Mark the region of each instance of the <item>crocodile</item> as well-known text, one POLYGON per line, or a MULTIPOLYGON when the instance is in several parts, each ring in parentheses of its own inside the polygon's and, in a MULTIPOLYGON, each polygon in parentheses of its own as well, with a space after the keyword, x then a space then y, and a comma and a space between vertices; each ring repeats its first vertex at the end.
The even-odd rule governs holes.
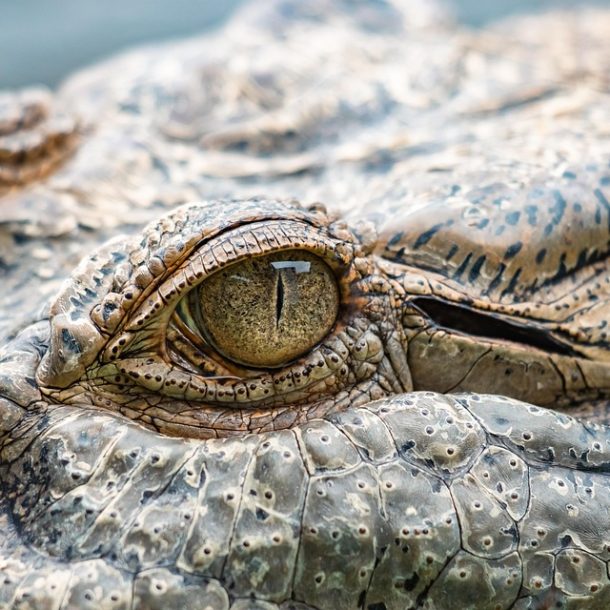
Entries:
POLYGON ((441 5, 428 1, 283 0, 247 7, 218 33, 136 50, 74 75, 54 94, 36 88, 0 96, 0 265, 4 276, 0 322, 0 608, 439 609, 607 608, 610 604, 610 430, 610 353, 608 347, 610 196, 608 73, 610 12, 601 8, 514 17, 473 33, 456 24, 441 5))

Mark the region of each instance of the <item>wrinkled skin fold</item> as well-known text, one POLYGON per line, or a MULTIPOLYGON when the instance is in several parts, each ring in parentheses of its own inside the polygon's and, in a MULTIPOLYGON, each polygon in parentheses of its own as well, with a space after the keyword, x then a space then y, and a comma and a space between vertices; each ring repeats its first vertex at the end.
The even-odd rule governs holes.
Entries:
MULTIPOLYGON (((610 311, 610 107, 608 93, 610 12, 601 10, 522 17, 478 32, 463 31, 433 0, 359 2, 282 0, 255 4, 219 33, 134 52, 78 74, 55 94, 33 90, 0 96, 0 609, 61 608, 332 610, 609 608, 610 429, 610 343, 606 327, 610 311), (315 303, 295 309, 321 336, 291 339, 289 359, 227 349, 221 325, 201 330, 199 305, 208 277, 271 255, 300 264, 302 250, 321 262, 336 285, 320 331, 315 303)), ((280 323, 297 283, 277 273, 265 316, 280 323)))

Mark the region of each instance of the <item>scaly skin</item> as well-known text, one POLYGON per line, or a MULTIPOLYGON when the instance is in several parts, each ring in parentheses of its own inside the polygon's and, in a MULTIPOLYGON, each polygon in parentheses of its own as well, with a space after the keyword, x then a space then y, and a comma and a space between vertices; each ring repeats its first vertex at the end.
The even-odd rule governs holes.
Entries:
POLYGON ((80 408, 61 407, 50 414, 42 432, 35 426, 16 430, 14 442, 4 446, 3 459, 11 464, 5 476, 14 529, 8 524, 2 547, 4 583, 0 595, 3 607, 154 608, 452 608, 607 608, 610 594, 606 563, 609 558, 608 431, 588 427, 566 416, 494 396, 415 393, 379 401, 285 431, 201 442, 163 437, 107 414, 80 408))
MULTIPOLYGON (((370 401, 412 388, 408 333, 413 315, 405 285, 416 285, 417 271, 377 257, 344 223, 330 223, 319 207, 307 211, 292 203, 258 200, 185 206, 133 238, 115 240, 83 261, 50 309, 50 317, 24 330, 4 351, 0 375, 4 394, 1 460, 7 529, 2 548, 6 607, 35 607, 62 602, 69 607, 204 607, 405 608, 448 608, 454 603, 477 608, 529 608, 551 603, 593 608, 607 607, 610 585, 607 578, 610 434, 608 429, 505 398, 478 394, 443 396, 429 391, 370 401), (345 313, 323 344, 290 366, 235 380, 235 369, 199 358, 199 374, 167 357, 177 337, 168 332, 176 303, 223 264, 271 250, 296 245, 339 260, 345 313), (171 439, 167 434, 208 440, 171 439)), ((523 347, 494 341, 504 358, 523 358, 523 347)), ((604 361, 582 358, 581 370, 601 371, 595 379, 606 379, 604 361)), ((448 355, 468 336, 443 329, 448 355)), ((529 349, 531 362, 542 371, 551 353, 529 349)), ((422 332, 441 333, 435 325, 421 318, 422 332)), ((514 395, 530 391, 528 386, 509 387, 514 395)))
MULTIPOLYGON (((9 154, 8 192, 1 200, 0 258, 5 274, 0 365, 0 607, 5 608, 429 608, 608 608, 610 432, 607 428, 539 407, 548 406, 607 420, 608 352, 605 330, 608 307, 607 253, 610 221, 607 121, 607 12, 526 18, 477 35, 461 32, 438 14, 433 3, 326 4, 320 1, 252 9, 218 36, 136 53, 76 77, 49 104, 76 115, 83 125, 76 154, 56 156, 46 178, 30 162, 56 149, 53 136, 33 154, 9 154), (286 366, 266 372, 234 364, 209 350, 197 351, 171 312, 215 270, 238 259, 296 246, 327 260, 339 283, 342 307, 336 325, 314 350, 286 366), (142 230, 140 225, 180 202, 213 200, 180 207, 142 230), (323 200, 330 208, 282 200, 287 193, 306 203, 323 200), (64 285, 58 284, 82 256, 83 260, 64 285), (129 234, 98 245, 120 229, 129 234), (540 30, 553 42, 541 45, 540 30)), ((5 120, 6 150, 17 150, 41 124, 28 119, 27 96, 10 98, 24 118, 5 120)))

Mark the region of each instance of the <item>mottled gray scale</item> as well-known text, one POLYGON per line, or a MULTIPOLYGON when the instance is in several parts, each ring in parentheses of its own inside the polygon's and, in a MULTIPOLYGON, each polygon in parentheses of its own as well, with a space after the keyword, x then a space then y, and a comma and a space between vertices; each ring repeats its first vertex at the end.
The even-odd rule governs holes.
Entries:
POLYGON ((250 437, 239 443, 228 440, 221 441, 212 446, 202 448, 205 458, 205 484, 200 486, 197 510, 182 553, 176 564, 184 570, 200 574, 210 574, 217 578, 221 578, 229 555, 233 536, 229 534, 234 528, 243 495, 244 481, 248 467, 252 459, 252 452, 259 444, 258 439, 250 437))
POLYGON ((610 470, 607 451, 610 447, 610 441, 605 427, 583 424, 568 415, 559 414, 531 405, 523 410, 518 428, 516 428, 512 419, 514 407, 518 402, 506 397, 489 396, 484 398, 463 396, 458 399, 491 433, 501 438, 507 443, 510 450, 529 462, 550 463, 557 461, 572 468, 605 474, 610 470), (544 443, 539 442, 544 437, 544 443))
POLYGON ((506 510, 514 521, 519 521, 524 515, 529 505, 530 498, 528 465, 513 453, 503 448, 495 446, 489 446, 479 457, 470 471, 478 486, 496 499, 501 505, 506 506, 506 510))
MULTIPOLYGON (((89 534, 86 546, 99 545, 100 540, 107 539, 109 532, 105 531, 107 521, 114 521, 121 524, 123 531, 119 545, 122 547, 125 564, 144 570, 162 565, 174 565, 190 533, 191 524, 199 506, 198 492, 205 480, 204 459, 201 451, 194 450, 168 484, 163 495, 153 499, 143 507, 135 521, 130 521, 115 504, 111 503, 97 519, 95 529, 89 534), (175 508, 179 508, 178 515, 175 508)), ((79 549, 82 554, 88 550, 79 544, 79 549)))
MULTIPOLYGON (((600 576, 599 563, 610 560, 610 542, 604 539, 610 525, 600 518, 600 508, 610 504, 605 471, 560 466, 571 463, 569 454, 560 453, 542 469, 534 451, 524 452, 508 440, 522 431, 521 422, 532 407, 510 400, 503 431, 491 413, 489 428, 483 417, 467 418, 464 406, 492 401, 491 397, 448 398, 428 392, 382 401, 370 407, 395 435, 401 422, 415 414, 426 420, 432 414, 451 431, 459 423, 477 438, 464 444, 460 467, 451 472, 451 493, 442 478, 448 476, 446 463, 436 471, 422 459, 421 467, 389 452, 385 435, 358 438, 360 455, 386 455, 377 465, 359 463, 346 470, 323 471, 310 478, 305 469, 307 447, 320 456, 315 443, 297 445, 293 432, 213 441, 193 452, 194 443, 156 436, 155 447, 136 451, 125 472, 140 474, 145 484, 134 483, 137 488, 149 487, 152 468, 159 468, 155 495, 143 504, 123 504, 121 529, 87 530, 92 554, 94 538, 104 543, 103 558, 85 564, 108 566, 91 576, 76 565, 84 583, 94 583, 97 573, 105 585, 92 595, 116 595, 117 608, 123 605, 125 586, 138 592, 134 607, 160 607, 196 596, 213 609, 227 607, 237 589, 255 591, 251 604, 272 602, 281 605, 292 596, 314 608, 355 608, 364 599, 368 607, 402 608, 416 603, 429 608, 443 608, 460 595, 479 600, 482 607, 511 608, 521 581, 535 599, 560 592, 564 599, 605 599, 608 583, 600 576), (513 511, 493 482, 503 482, 508 490, 517 488, 529 459, 535 460, 528 468, 532 500, 514 528, 513 511), (579 561, 587 562, 588 593, 583 591, 575 571, 579 561), (267 536, 265 522, 291 534, 277 542, 267 536), (158 567, 142 568, 153 561, 174 563, 175 568, 158 567), (175 560, 176 545, 184 547, 179 558, 175 560), (570 549, 570 565, 562 557, 570 549), (288 566, 294 565, 294 583, 288 566), (263 578, 269 568, 273 578, 263 578)), ((103 461, 119 464, 126 451, 142 446, 142 431, 134 425, 119 427, 113 416, 77 411, 77 416, 61 422, 96 421, 90 432, 104 439, 103 461)), ((347 423, 304 425, 298 429, 299 438, 354 427, 354 420, 342 417, 347 423)), ((2 569, 26 592, 33 590, 25 570, 9 560, 2 569)), ((49 550, 48 534, 36 522, 26 524, 32 546, 49 550)), ((84 498, 95 498, 106 479, 99 479, 97 472, 77 486, 84 498)), ((60 523, 68 523, 83 510, 59 499, 53 505, 60 523)), ((43 507, 64 475, 55 469, 38 491, 43 507)), ((73 575, 68 581, 51 581, 75 598, 88 592, 73 575)), ((579 454, 589 433, 581 422, 570 420, 576 432, 572 446, 579 454)), ((76 447, 83 428, 69 424, 64 430, 68 446, 76 447)), ((33 455, 49 442, 33 430, 28 433, 33 455)), ((37 569, 42 579, 57 567, 47 558, 37 569)), ((30 463, 31 481, 45 471, 43 462, 30 463)), ((546 429, 563 418, 549 412, 546 429)), ((95 519, 98 528, 107 514, 107 508, 95 519)), ((119 482, 117 465, 108 468, 119 482)), ((57 434, 62 424, 56 423, 49 434, 57 434)), ((535 442, 543 448, 546 440, 540 435, 535 442)), ((351 443, 342 435, 333 442, 351 443)), ((0 549, 10 548, 10 537, 0 549)))
POLYGON ((309 475, 319 474, 323 472, 339 470, 345 471, 353 468, 361 462, 361 458, 350 439, 343 434, 340 429, 327 422, 319 421, 314 421, 303 429, 296 432, 302 448, 302 453, 309 475))
MULTIPOLYGON (((8 473, 8 481, 14 480, 13 484, 18 495, 14 505, 14 514, 26 521, 31 520, 42 525, 41 531, 50 534, 56 532, 57 524, 48 529, 44 523, 45 515, 55 506, 74 502, 81 495, 73 491, 90 480, 100 462, 105 463, 103 456, 107 449, 116 441, 112 436, 91 434, 97 424, 108 424, 108 421, 85 421, 76 413, 68 414, 62 421, 60 412, 55 414, 58 418, 52 418, 60 430, 62 426, 69 426, 79 433, 76 437, 70 436, 64 438, 51 426, 47 429, 42 442, 25 454, 20 454, 19 458, 11 467, 8 473), (53 488, 51 493, 43 496, 46 480, 32 475, 36 464, 46 464, 46 469, 52 469, 53 488), (22 473, 31 473, 25 478, 22 473)), ((95 497, 86 499, 87 509, 95 507, 98 493, 95 497)), ((54 514, 47 514, 47 518, 54 520, 54 514)), ((84 512, 77 517, 81 520, 85 518, 84 512)), ((108 470, 107 476, 112 477, 112 470, 108 470)))
POLYGON ((590 554, 578 549, 566 549, 559 552, 556 557, 556 567, 555 586, 567 594, 584 597, 593 592, 598 593, 596 603, 600 605, 610 603, 610 582, 608 576, 607 562, 602 561, 590 554))
POLYGON ((141 571, 135 578, 133 585, 133 603, 132 608, 145 608, 149 610, 160 610, 184 608, 196 610, 228 610, 230 606, 230 599, 225 589, 216 581, 190 575, 181 575, 164 568, 141 571))
POLYGON ((481 447, 484 440, 484 435, 474 418, 451 397, 440 399, 432 393, 421 393, 416 403, 408 397, 397 399, 396 403, 406 408, 410 414, 409 421, 387 406, 385 402, 373 403, 369 408, 384 421, 393 437, 401 457, 414 462, 438 476, 450 477, 469 466, 476 456, 477 448, 481 447))
MULTIPOLYGON (((134 434, 128 441, 117 428, 116 423, 105 420, 86 418, 86 412, 80 415, 78 424, 65 417, 55 429, 50 428, 50 434, 41 438, 40 449, 41 455, 53 455, 52 447, 59 445, 54 437, 63 426, 74 429, 74 435, 68 435, 73 444, 73 455, 81 456, 80 444, 86 450, 92 439, 105 439, 106 445, 99 455, 90 454, 93 464, 84 461, 77 463, 83 470, 70 473, 71 488, 66 491, 63 471, 59 470, 58 477, 51 475, 52 486, 38 490, 41 505, 45 507, 45 499, 52 500, 43 514, 35 515, 29 511, 21 518, 25 521, 32 519, 29 530, 36 533, 48 553, 62 556, 69 555, 89 557, 112 551, 116 536, 136 522, 144 506, 158 494, 159 490, 167 488, 175 471, 180 465, 180 459, 189 459, 179 451, 182 444, 161 439, 151 448, 134 434), (138 507, 136 514, 125 505, 138 507), (57 514, 65 516, 57 523, 57 514)), ((124 546, 125 555, 123 559, 126 565, 139 566, 145 557, 130 555, 128 546, 124 546)), ((66 450, 65 446, 60 442, 59 465, 66 450)), ((138 547, 139 552, 146 553, 143 545, 138 547)))
MULTIPOLYGON (((0 604, 5 608, 24 606, 29 603, 33 607, 52 607, 53 599, 63 599, 70 590, 71 571, 69 567, 59 568, 53 573, 42 574, 38 571, 27 573, 24 566, 20 566, 17 562, 8 562, 3 566, 4 580, 0 589, 0 604), (11 576, 5 576, 10 572, 11 576)), ((125 595, 123 608, 129 608, 129 597, 125 595)))
POLYGON ((307 478, 297 442, 292 432, 285 432, 261 443, 254 455, 243 484, 240 508, 234 525, 230 552, 225 566, 224 579, 233 594, 238 597, 256 596, 262 599, 280 602, 290 597, 294 567, 296 563, 307 478), (297 485, 283 485, 284 481, 300 482, 297 485))
POLYGON ((21 407, 12 401, 5 398, 0 398, 0 430, 3 433, 12 429, 23 419, 24 411, 21 407))
POLYGON ((127 588, 123 574, 100 560, 92 560, 80 563, 77 573, 72 576, 70 587, 62 601, 62 608, 77 608, 85 610, 93 610, 105 604, 109 609, 128 608, 132 592, 127 588))
POLYGON ((358 607, 360 596, 367 590, 373 569, 382 544, 380 534, 385 528, 381 510, 376 472, 371 466, 364 464, 354 469, 341 473, 315 476, 310 479, 301 523, 302 537, 297 558, 294 587, 296 598, 316 607, 324 607, 331 599, 337 609, 358 607))
MULTIPOLYGON (((43 322, 29 326, 21 332, 11 341, 0 350, 0 386, 3 396, 23 407, 30 405, 41 398, 40 391, 32 377, 32 371, 36 369, 40 360, 44 344, 48 342, 48 326, 43 322)), ((0 430, 7 431, 11 429, 10 420, 7 416, 8 411, 3 411, 0 417, 0 430)))
MULTIPOLYGON (((553 587, 555 568, 555 555, 546 551, 538 552, 533 549, 528 555, 524 564, 522 586, 526 594, 530 594, 535 598, 543 600, 554 593, 553 587)), ((564 600, 564 595, 559 597, 564 600)), ((540 533, 546 530, 540 529, 540 533)))
POLYGON ((610 494, 604 477, 599 475, 579 472, 567 468, 553 470, 552 472, 532 470, 530 474, 530 486, 532 497, 543 492, 547 497, 547 504, 544 511, 534 503, 530 506, 525 519, 520 525, 520 542, 524 555, 528 552, 549 552, 552 548, 573 547, 580 548, 593 554, 608 562, 610 558, 609 539, 610 517, 607 513, 598 515, 594 508, 599 502, 603 505, 610 500, 610 494), (576 489, 589 490, 584 497, 575 494, 576 489))
POLYGON ((236 599, 229 610, 317 610, 313 607, 296 601, 288 601, 279 605, 259 600, 247 599, 236 599))
POLYGON ((387 530, 380 556, 374 571, 366 597, 366 608, 383 602, 388 610, 396 610, 416 606, 420 598, 438 577, 447 563, 460 549, 460 523, 449 489, 439 480, 429 476, 418 467, 394 462, 379 467, 379 485, 383 512, 387 523, 387 530), (425 498, 424 502, 415 502, 415 498, 425 498))
POLYGON ((279 607, 276 604, 270 603, 260 600, 253 600, 237 599, 231 606, 231 610, 275 610, 279 607))
POLYGON ((522 563, 518 553, 514 552, 500 559, 485 561, 464 551, 460 551, 446 566, 440 576, 434 581, 420 607, 425 610, 434 610, 454 607, 456 599, 464 600, 464 607, 483 608, 512 608, 520 589, 520 574, 522 567, 522 563))
POLYGON ((518 535, 516 523, 510 516, 504 506, 482 488, 474 476, 467 474, 464 478, 453 482, 450 487, 451 493, 461 525, 462 547, 467 551, 475 556, 496 559, 502 558, 517 549, 518 541, 518 535))
POLYGON ((397 452, 396 445, 388 429, 379 418, 367 408, 352 409, 349 413, 340 413, 332 417, 332 421, 340 426, 341 431, 345 434, 357 449, 363 460, 375 463, 382 463, 396 458, 397 452))

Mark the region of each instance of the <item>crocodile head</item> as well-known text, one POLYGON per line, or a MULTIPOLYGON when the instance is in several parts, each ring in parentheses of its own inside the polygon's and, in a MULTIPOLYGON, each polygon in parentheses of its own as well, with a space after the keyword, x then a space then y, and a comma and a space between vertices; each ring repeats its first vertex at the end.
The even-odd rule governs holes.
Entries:
POLYGON ((474 394, 406 393, 418 386, 437 390, 469 356, 469 371, 481 361, 480 352, 496 354, 491 366, 523 366, 538 383, 506 386, 505 374, 463 380, 460 389, 484 388, 520 396, 533 390, 559 401, 578 395, 569 385, 549 384, 544 375, 570 363, 589 374, 587 388, 604 395, 605 359, 588 355, 587 333, 560 334, 556 324, 533 324, 515 306, 468 298, 468 286, 435 271, 391 260, 381 254, 410 238, 402 231, 386 241, 367 219, 353 225, 329 217, 320 205, 303 207, 295 202, 258 199, 188 204, 146 227, 142 233, 114 239, 84 259, 61 289, 46 318, 26 328, 4 348, 0 373, 3 441, 0 450, 7 536, 0 547, 7 605, 42 604, 64 597, 72 604, 114 608, 183 606, 293 608, 450 607, 452 600, 478 598, 482 607, 510 608, 519 599, 561 603, 584 593, 595 604, 610 588, 602 560, 608 552, 606 507, 610 504, 607 469, 610 440, 607 430, 505 397, 474 394), (420 376, 426 354, 416 348, 420 334, 427 334, 436 374, 420 376), (571 567, 582 562, 589 567, 586 573, 571 567))
MULTIPOLYGON (((549 15, 477 37, 433 18, 432 3, 329 3, 278 3, 273 18, 238 20, 219 38, 140 52, 78 76, 39 117, 4 122, 0 258, 7 275, 0 321, 5 338, 0 358, 0 607, 311 609, 453 608, 608 607, 610 436, 607 429, 543 407, 596 411, 603 421, 608 387, 608 146, 601 126, 608 115, 606 13, 584 15, 587 36, 550 36, 583 61, 575 70, 539 45, 539 31, 579 32, 577 19, 549 15), (82 120, 77 151, 74 124, 58 135, 53 107, 76 111, 82 120), (281 194, 329 204, 329 209, 277 198, 281 194), (59 291, 54 281, 86 254, 59 291), (528 52, 509 44, 516 30, 528 52), (507 44, 517 54, 506 67, 507 44), (174 210, 141 229, 165 208, 174 210), (188 199, 210 201, 175 208, 188 199)), ((26 96, 9 98, 24 116, 48 101, 26 96)))

